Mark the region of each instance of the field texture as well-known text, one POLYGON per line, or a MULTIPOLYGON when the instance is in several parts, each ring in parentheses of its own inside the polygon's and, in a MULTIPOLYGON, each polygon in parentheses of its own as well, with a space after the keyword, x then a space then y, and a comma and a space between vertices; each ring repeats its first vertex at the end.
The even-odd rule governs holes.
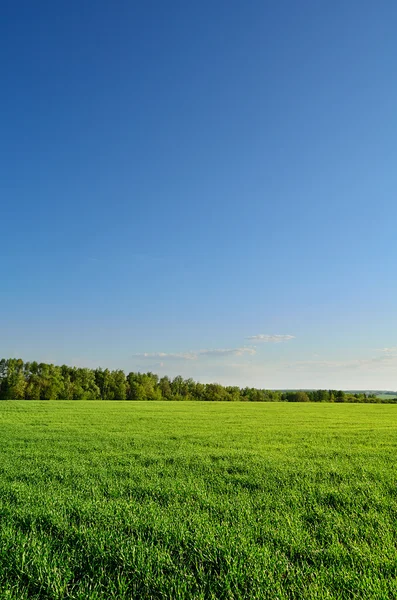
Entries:
POLYGON ((397 598, 397 480, 396 459, 397 407, 385 405, 164 403, 112 402, 19 402, 0 402, 0 599, 13 599, 231 599, 304 599, 397 598))

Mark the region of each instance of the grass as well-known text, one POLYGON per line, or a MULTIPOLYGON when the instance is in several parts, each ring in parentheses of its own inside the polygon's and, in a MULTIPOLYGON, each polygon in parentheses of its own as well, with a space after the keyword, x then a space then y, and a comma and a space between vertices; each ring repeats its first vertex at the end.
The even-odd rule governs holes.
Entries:
POLYGON ((361 405, 74 402, 17 402, 0 402, 0 599, 9 599, 217 599, 384 599, 397 597, 397 494, 396 443, 397 407, 385 405, 361 405))

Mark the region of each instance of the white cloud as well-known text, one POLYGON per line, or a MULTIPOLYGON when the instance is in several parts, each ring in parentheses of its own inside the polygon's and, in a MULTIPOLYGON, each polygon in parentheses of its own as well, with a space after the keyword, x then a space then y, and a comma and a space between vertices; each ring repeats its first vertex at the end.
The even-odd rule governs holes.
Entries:
POLYGON ((284 364, 285 368, 291 369, 304 370, 308 369, 312 371, 324 369, 337 371, 347 369, 351 370, 356 369, 373 372, 386 369, 387 371, 391 366, 394 370, 397 366, 397 355, 390 354, 386 354, 382 356, 359 359, 352 359, 343 361, 331 360, 317 360, 295 361, 284 364))
POLYGON ((256 354, 255 348, 249 347, 239 347, 241 348, 223 349, 214 349, 200 350, 197 354, 200 356, 241 356, 245 354, 252 355, 256 354))
POLYGON ((160 361, 167 360, 192 360, 197 359, 197 353, 188 352, 186 353, 171 353, 157 352, 155 353, 140 353, 134 354, 134 357, 139 358, 145 359, 162 360, 160 361))
POLYGON ((295 338, 295 335, 273 334, 257 334, 259 335, 249 336, 246 339, 257 342, 278 343, 285 342, 295 338))
POLYGON ((202 357, 208 356, 209 357, 236 356, 241 356, 245 354, 252 355, 256 354, 255 348, 249 347, 238 347, 240 348, 216 349, 206 349, 181 353, 166 353, 162 352, 148 353, 140 353, 134 354, 135 358, 150 360, 154 360, 163 362, 165 360, 196 360, 202 357))
POLYGON ((385 354, 386 355, 393 356, 397 356, 397 347, 395 346, 393 347, 388 347, 380 349, 378 350, 381 352, 385 354))

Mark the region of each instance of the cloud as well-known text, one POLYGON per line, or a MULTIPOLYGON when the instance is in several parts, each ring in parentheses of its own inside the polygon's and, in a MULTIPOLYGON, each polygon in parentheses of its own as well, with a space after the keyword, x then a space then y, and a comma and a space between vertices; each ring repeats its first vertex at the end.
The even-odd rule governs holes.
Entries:
POLYGON ((249 336, 246 339, 257 342, 278 343, 285 342, 295 338, 295 335, 273 334, 257 334, 259 335, 249 336))
POLYGON ((249 347, 238 347, 240 348, 216 349, 207 349, 182 353, 166 353, 162 352, 148 353, 140 353, 134 354, 134 358, 159 361, 163 362, 165 360, 196 360, 202 357, 242 356, 245 354, 252 355, 256 354, 255 348, 249 347))
POLYGON ((395 346, 393 347, 388 347, 377 350, 387 355, 390 356, 397 356, 397 347, 395 346))
POLYGON ((241 348, 223 349, 214 349, 200 350, 197 354, 200 356, 241 356, 245 354, 252 355, 256 354, 255 348, 249 347, 239 347, 241 348))
POLYGON ((284 368, 289 369, 307 369, 311 370, 324 369, 334 369, 355 368, 360 366, 361 361, 359 360, 340 361, 326 360, 304 360, 300 361, 295 361, 282 364, 284 368))
POLYGON ((397 355, 393 354, 384 354, 386 355, 361 359, 352 359, 343 361, 331 360, 317 360, 297 361, 286 363, 284 364, 285 368, 301 370, 319 370, 323 369, 338 370, 358 370, 369 371, 388 370, 391 366, 394 370, 397 366, 397 355))
POLYGON ((134 357, 144 359, 162 360, 160 361, 168 360, 193 360, 197 359, 197 353, 188 352, 186 353, 169 353, 158 352, 154 353, 138 353, 133 355, 134 357))

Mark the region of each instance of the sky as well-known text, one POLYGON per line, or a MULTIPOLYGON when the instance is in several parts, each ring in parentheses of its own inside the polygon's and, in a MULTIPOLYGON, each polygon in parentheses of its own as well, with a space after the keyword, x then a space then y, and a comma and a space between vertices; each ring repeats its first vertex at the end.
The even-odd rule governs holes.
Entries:
POLYGON ((148 371, 234 385, 276 388, 397 389, 397 244, 397 78, 397 2, 358 0, 326 2, 283 0, 277 2, 222 0, 194 2, 75 0, 68 2, 0 0, 1 93, 0 98, 0 242, 3 257, 0 281, 0 355, 63 364, 148 371))

